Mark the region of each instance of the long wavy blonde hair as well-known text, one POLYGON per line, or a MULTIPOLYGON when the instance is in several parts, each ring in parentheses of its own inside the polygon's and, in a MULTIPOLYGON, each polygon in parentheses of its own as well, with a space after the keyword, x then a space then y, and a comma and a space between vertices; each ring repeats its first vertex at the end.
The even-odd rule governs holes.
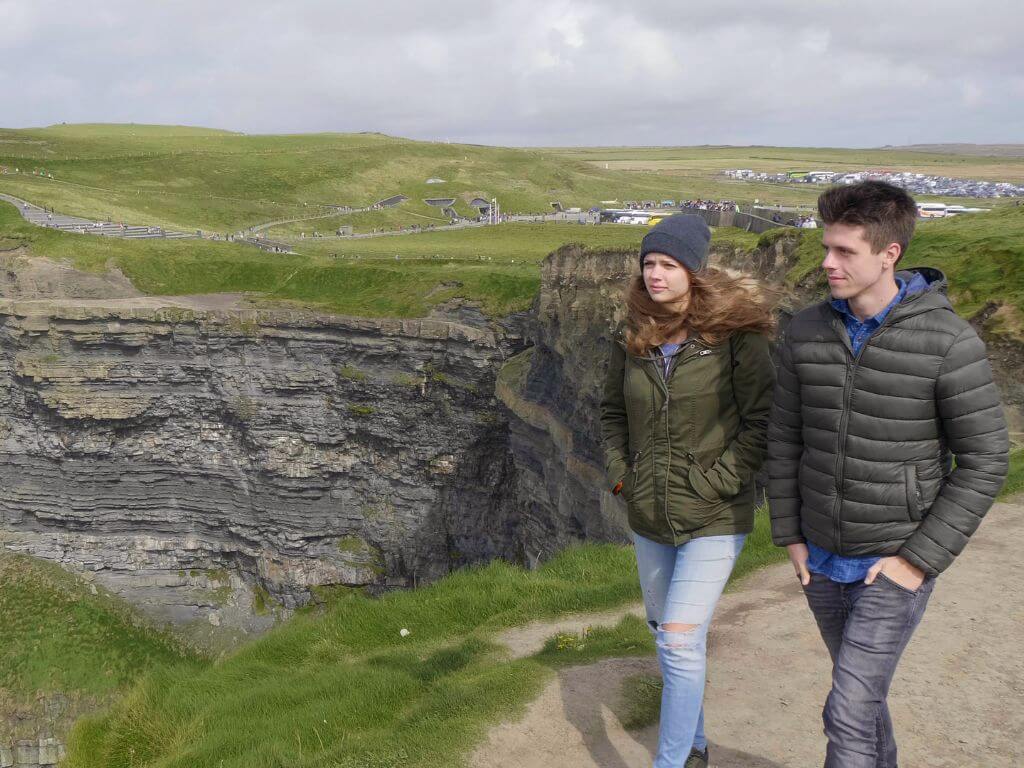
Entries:
POLYGON ((685 330, 690 338, 697 336, 712 345, 722 343, 737 331, 749 331, 769 336, 774 334, 776 326, 775 304, 778 296, 755 278, 730 270, 706 267, 697 272, 689 272, 690 285, 686 306, 681 310, 677 307, 668 307, 653 301, 645 285, 642 274, 632 277, 625 293, 627 311, 625 333, 627 348, 634 356, 646 356, 648 351, 685 330))

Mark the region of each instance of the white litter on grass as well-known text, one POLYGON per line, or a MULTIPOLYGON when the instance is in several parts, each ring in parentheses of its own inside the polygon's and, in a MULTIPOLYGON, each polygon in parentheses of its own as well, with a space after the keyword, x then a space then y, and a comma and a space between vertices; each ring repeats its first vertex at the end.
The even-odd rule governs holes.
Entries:
POLYGON ((407 637, 410 633, 409 629, 403 628, 401 629, 400 630, 400 635, 403 637, 407 637))

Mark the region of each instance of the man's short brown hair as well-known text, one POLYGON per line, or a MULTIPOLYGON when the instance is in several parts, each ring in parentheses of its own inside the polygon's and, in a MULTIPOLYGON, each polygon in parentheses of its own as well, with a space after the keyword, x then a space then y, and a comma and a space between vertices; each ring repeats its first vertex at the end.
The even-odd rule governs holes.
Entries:
POLYGON ((904 190, 886 182, 870 180, 851 185, 831 187, 818 198, 818 210, 825 225, 840 223, 851 226, 863 226, 865 238, 876 253, 881 251, 894 242, 901 246, 900 259, 905 254, 914 231, 918 210, 914 199, 904 190))

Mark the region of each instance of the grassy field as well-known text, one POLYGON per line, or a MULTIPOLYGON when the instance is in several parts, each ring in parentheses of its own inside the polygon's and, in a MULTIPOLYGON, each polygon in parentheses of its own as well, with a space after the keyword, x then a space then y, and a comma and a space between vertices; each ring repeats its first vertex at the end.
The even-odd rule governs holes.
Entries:
POLYGON ((577 242, 596 249, 639 249, 640 241, 649 228, 643 225, 587 225, 553 222, 538 223, 514 223, 454 230, 431 231, 362 239, 328 238, 297 240, 293 238, 288 240, 302 254, 335 255, 339 257, 389 259, 397 255, 404 259, 425 259, 451 257, 464 260, 486 259, 495 264, 527 263, 535 266, 550 252, 567 243, 577 242))
POLYGON ((266 232, 271 239, 283 239, 296 238, 303 232, 309 238, 315 230, 325 235, 333 235, 340 226, 346 225, 352 226, 355 233, 366 233, 378 230, 394 231, 416 224, 422 227, 448 225, 450 220, 435 209, 430 209, 425 212, 412 211, 406 206, 382 210, 335 215, 314 220, 293 222, 268 228, 266 232))
MULTIPOLYGON (((572 241, 597 249, 635 249, 647 229, 641 226, 562 224, 508 224, 499 226, 360 239, 329 237, 291 241, 300 253, 295 256, 265 254, 245 246, 209 241, 133 241, 68 234, 35 227, 24 222, 12 205, 0 204, 0 249, 23 243, 33 255, 65 260, 84 270, 100 272, 115 264, 141 291, 156 295, 182 295, 221 292, 253 292, 268 301, 286 301, 340 313, 368 316, 418 317, 427 314, 432 306, 457 295, 480 303, 487 314, 499 316, 528 307, 539 285, 538 263, 550 252, 572 241)), ((1019 337, 1024 335, 1024 207, 1010 206, 989 213, 919 223, 904 264, 942 268, 950 280, 949 295, 959 312, 970 316, 990 300, 1007 305, 994 319, 994 328, 1019 337)), ((820 229, 803 232, 797 263, 787 277, 792 284, 814 278, 820 263, 820 229)), ((759 238, 741 230, 715 229, 712 240, 753 250, 759 238)))
MULTIPOLYGON (((0 241, 5 249, 21 245, 32 255, 68 262, 79 269, 100 273, 115 265, 143 292, 155 295, 183 295, 226 292, 249 292, 268 302, 281 301, 343 314, 364 316, 421 317, 434 305, 457 295, 480 302, 485 312, 495 317, 528 308, 539 286, 539 263, 549 252, 574 241, 595 248, 637 248, 646 228, 627 226, 587 226, 564 224, 514 224, 460 231, 445 231, 361 240, 303 240, 301 255, 268 254, 245 245, 197 240, 127 240, 65 233, 25 223, 12 205, 0 202, 0 241)), ((726 231, 720 237, 738 237, 726 231)))
POLYGON ((476 215, 468 204, 474 197, 497 197, 504 212, 545 212, 556 199, 566 206, 590 207, 603 200, 707 198, 810 206, 820 188, 729 181, 719 174, 725 168, 748 167, 769 171, 809 167, 842 170, 867 167, 903 169, 963 177, 1024 180, 1024 157, 990 157, 938 152, 750 147, 514 149, 415 141, 375 134, 248 135, 198 128, 133 125, 65 125, 36 129, 0 129, 0 164, 11 171, 0 175, 0 190, 66 213, 138 224, 156 224, 185 231, 229 232, 265 222, 330 212, 334 205, 364 207, 399 193, 411 199, 395 209, 284 226, 278 234, 334 230, 342 223, 353 223, 358 231, 423 223, 441 218, 438 209, 425 205, 424 198, 452 197, 461 215, 476 215), (443 184, 426 184, 428 178, 443 178, 443 184), (33 176, 32 170, 44 170, 47 176, 33 176))
POLYGON ((112 125, 108 126, 60 126, 42 129, 0 130, 0 165, 21 171, 0 176, 0 190, 67 213, 89 216, 106 216, 135 223, 158 224, 185 230, 231 231, 262 222, 302 215, 311 207, 338 205, 362 207, 399 193, 411 198, 401 209, 413 224, 419 214, 437 218, 438 210, 422 203, 425 198, 453 197, 461 214, 475 213, 467 204, 476 196, 498 196, 504 211, 550 211, 550 201, 588 206, 611 196, 678 196, 678 183, 659 176, 600 171, 588 164, 536 151, 414 141, 373 134, 325 134, 253 136, 214 131, 153 126, 112 125), (54 178, 31 176, 32 169, 43 169, 54 178), (443 178, 444 184, 426 184, 428 178, 443 178))

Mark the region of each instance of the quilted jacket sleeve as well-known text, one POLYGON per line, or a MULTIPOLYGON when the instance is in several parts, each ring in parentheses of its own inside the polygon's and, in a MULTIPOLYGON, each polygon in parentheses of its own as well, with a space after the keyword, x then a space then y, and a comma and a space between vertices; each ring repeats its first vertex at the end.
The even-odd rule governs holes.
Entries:
POLYGON ((773 397, 768 434, 768 497, 773 541, 778 547, 803 542, 800 519, 801 501, 798 474, 803 450, 802 423, 802 411, 800 386, 792 360, 792 346, 788 338, 781 346, 779 371, 773 397))
POLYGON ((611 350, 600 406, 600 418, 606 475, 611 488, 627 474, 628 426, 623 387, 625 363, 625 352, 613 336, 611 350))
POLYGON ((949 448, 955 458, 956 465, 917 531, 906 540, 898 554, 928 574, 936 575, 948 567, 962 550, 992 504, 1007 475, 1009 443, 1003 412, 983 343, 971 327, 967 326, 958 336, 946 354, 936 385, 935 393, 938 411, 949 448))

